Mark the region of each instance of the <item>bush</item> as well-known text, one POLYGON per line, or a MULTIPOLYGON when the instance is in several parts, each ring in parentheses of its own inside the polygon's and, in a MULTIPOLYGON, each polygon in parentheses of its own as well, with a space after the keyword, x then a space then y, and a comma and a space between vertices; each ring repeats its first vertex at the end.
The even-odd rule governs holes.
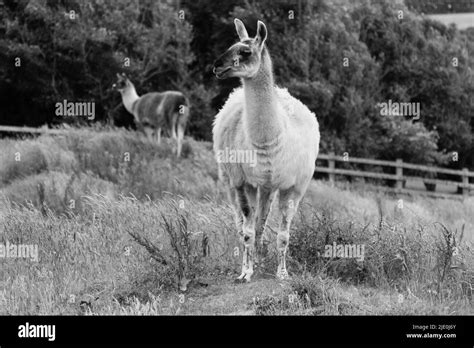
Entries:
POLYGON ((290 237, 290 254, 298 273, 304 271, 314 274, 324 274, 347 283, 358 285, 363 284, 377 287, 402 289, 406 291, 414 291, 426 297, 427 291, 440 301, 448 295, 457 298, 471 298, 473 280, 469 265, 474 261, 474 253, 462 242, 462 232, 452 231, 444 226, 417 220, 412 223, 406 215, 407 207, 402 210, 395 206, 393 215, 388 215, 386 208, 381 206, 381 200, 376 200, 379 207, 379 223, 361 223, 357 221, 346 221, 340 213, 334 214, 337 208, 328 206, 320 212, 315 212, 315 207, 303 205, 295 220, 290 237), (341 245, 363 245, 365 252, 363 263, 354 258, 334 257, 325 257, 325 246, 334 244, 341 245))

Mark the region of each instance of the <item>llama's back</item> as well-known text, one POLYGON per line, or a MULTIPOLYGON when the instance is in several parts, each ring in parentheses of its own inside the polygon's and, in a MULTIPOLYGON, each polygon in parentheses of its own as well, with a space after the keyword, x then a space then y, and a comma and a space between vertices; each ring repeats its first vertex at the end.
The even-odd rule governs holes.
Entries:
MULTIPOLYGON (((180 91, 167 91, 162 93, 156 92, 151 92, 141 96, 134 106, 134 113, 142 123, 148 123, 157 128, 169 127, 169 117, 174 113, 180 113, 181 106, 188 106, 189 104, 186 97, 180 91)), ((187 112, 185 116, 187 117, 187 112)))

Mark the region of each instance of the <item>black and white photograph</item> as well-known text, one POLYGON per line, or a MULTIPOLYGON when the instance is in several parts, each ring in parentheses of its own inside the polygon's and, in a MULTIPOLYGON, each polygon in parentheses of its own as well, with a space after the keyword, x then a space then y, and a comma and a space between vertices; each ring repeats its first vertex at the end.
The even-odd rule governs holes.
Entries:
POLYGON ((230 341, 246 342, 249 329, 256 337, 266 321, 279 319, 295 328, 276 326, 265 335, 313 340, 326 334, 321 325, 333 328, 334 343, 350 338, 339 320, 347 320, 361 344, 373 334, 386 335, 386 343, 441 344, 474 343, 474 333, 461 321, 474 317, 474 0, 0 0, 0 324, 0 344, 70 343, 59 325, 81 332, 77 319, 89 324, 91 330, 117 333, 116 339, 141 331, 139 320, 146 320, 151 330, 161 330, 173 320, 215 320, 225 327, 225 318, 233 317, 230 341), (402 326, 396 334, 361 322, 390 320, 402 326), (100 330, 93 320, 112 321, 118 319, 122 325, 100 330), (312 330, 298 330, 298 319, 312 330))

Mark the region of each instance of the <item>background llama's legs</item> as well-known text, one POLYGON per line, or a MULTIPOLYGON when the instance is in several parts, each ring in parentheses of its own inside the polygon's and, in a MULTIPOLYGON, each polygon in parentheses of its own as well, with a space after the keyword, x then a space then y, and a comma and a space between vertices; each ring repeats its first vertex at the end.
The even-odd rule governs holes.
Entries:
POLYGON ((154 129, 148 126, 143 126, 143 131, 147 140, 152 141, 153 143, 154 137, 154 129))
POLYGON ((272 194, 271 190, 259 187, 258 194, 257 214, 256 231, 257 253, 259 258, 265 257, 267 253, 267 249, 268 241, 264 237, 263 233, 266 226, 267 219, 269 214, 270 208, 272 201, 272 194))
POLYGON ((180 156, 182 149, 182 144, 184 136, 184 125, 182 125, 179 123, 178 122, 177 131, 177 157, 181 157, 180 156))
POLYGON ((176 139, 177 137, 176 129, 177 127, 177 122, 179 115, 177 112, 175 112, 172 114, 171 121, 171 135, 172 139, 176 139))
POLYGON ((177 128, 177 156, 180 157, 184 135, 185 130, 187 122, 189 118, 189 107, 185 106, 183 113, 179 112, 175 114, 177 120, 175 124, 174 128, 177 128))
POLYGON ((141 133, 140 139, 144 140, 142 139, 150 140, 152 136, 153 132, 153 131, 150 127, 146 127, 140 122, 136 122, 136 130, 141 133))
POLYGON ((279 202, 279 209, 281 216, 281 224, 278 232, 277 239, 278 266, 277 273, 277 278, 282 279, 288 278, 288 273, 286 267, 286 255, 288 247, 289 237, 289 233, 291 222, 297 210, 300 201, 303 196, 293 189, 282 191, 280 191, 279 202))
POLYGON ((236 279, 249 282, 254 271, 253 268, 254 264, 255 246, 255 209, 250 203, 244 186, 242 186, 235 188, 239 207, 243 216, 243 224, 242 228, 243 232, 243 242, 244 248, 242 266, 242 274, 236 279))
POLYGON ((157 128, 156 133, 157 139, 157 143, 160 144, 161 142, 161 128, 157 128))

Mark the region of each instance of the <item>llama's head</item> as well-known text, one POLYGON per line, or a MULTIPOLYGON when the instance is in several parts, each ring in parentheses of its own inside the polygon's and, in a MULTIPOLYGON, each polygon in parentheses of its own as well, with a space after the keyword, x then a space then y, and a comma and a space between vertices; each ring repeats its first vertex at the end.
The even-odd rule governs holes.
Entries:
POLYGON ((229 48, 215 61, 213 71, 217 78, 222 79, 233 77, 250 78, 256 75, 260 67, 262 60, 262 53, 267 35, 267 30, 265 24, 258 20, 257 32, 255 38, 249 38, 247 31, 242 21, 236 18, 234 22, 240 41, 229 48))
POLYGON ((132 83, 125 74, 126 73, 118 74, 119 73, 116 74, 117 78, 117 82, 112 85, 112 88, 119 91, 120 93, 124 93, 127 89, 129 89, 134 86, 133 85, 132 83))

